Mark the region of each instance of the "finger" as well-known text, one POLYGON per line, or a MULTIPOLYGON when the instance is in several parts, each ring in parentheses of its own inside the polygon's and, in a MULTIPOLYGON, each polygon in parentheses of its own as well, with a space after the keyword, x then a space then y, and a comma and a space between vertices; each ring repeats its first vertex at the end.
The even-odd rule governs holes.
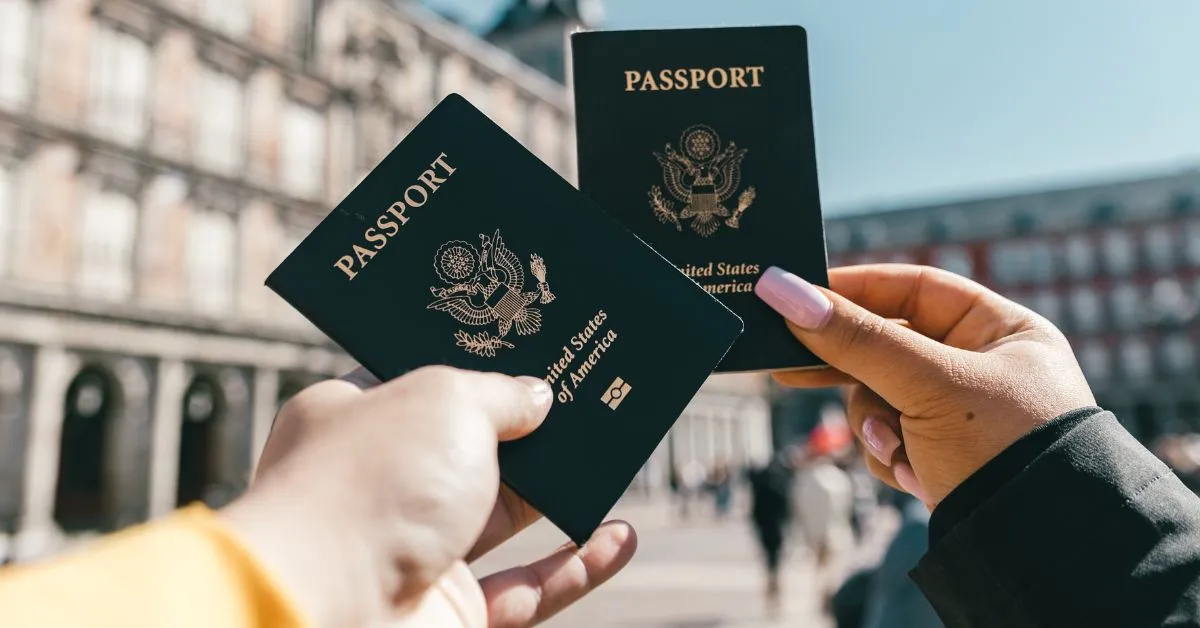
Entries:
POLYGON ((907 321, 913 330, 929 338, 963 349, 976 349, 997 339, 996 334, 1008 335, 1008 331, 989 322, 1016 324, 1029 319, 1028 313, 1018 305, 981 285, 966 278, 937 268, 903 264, 872 264, 831 269, 829 273, 830 289, 865 309, 885 318, 895 318, 907 321))
POLYGON ((552 389, 543 380, 529 376, 513 377, 501 374, 472 371, 443 366, 421 368, 376 388, 384 394, 410 394, 415 392, 435 396, 439 399, 450 399, 477 409, 490 420, 500 441, 514 440, 525 436, 537 428, 546 417, 553 399, 552 389))
POLYGON ((538 520, 542 515, 514 492, 506 485, 501 484, 496 503, 481 535, 466 557, 468 563, 476 560, 489 552, 538 520))
POLYGON ((578 600, 609 579, 627 565, 636 551, 637 539, 635 532, 627 523, 617 521, 603 524, 581 550, 569 545, 532 564, 495 573, 481 580, 480 585, 488 604, 489 628, 525 628, 542 622, 578 600))
POLYGON ((864 383, 894 405, 903 409, 906 400, 914 399, 914 391, 926 389, 930 381, 942 381, 963 359, 960 352, 866 310, 838 294, 823 290, 792 274, 772 266, 760 278, 754 289, 760 298, 787 319, 789 327, 797 339, 828 364, 864 383))
POLYGON ((933 505, 927 493, 921 485, 911 465, 907 462, 898 462, 892 466, 893 475, 900 488, 922 502, 932 511, 933 505))
POLYGON ((901 444, 900 413, 882 398, 862 384, 851 387, 846 404, 846 414, 848 423, 867 451, 882 464, 887 466, 892 464, 893 456, 901 444))
MULTIPOLYGON (((777 371, 770 373, 779 385, 795 388, 822 388, 856 384, 860 383, 849 375, 826 365, 822 367, 801 369, 786 371, 777 371)), ((903 327, 911 329, 910 322, 900 319, 891 319, 897 324, 903 327)))
POLYGON ((319 422, 333 417, 338 414, 329 410, 361 397, 362 391, 358 386, 342 379, 329 379, 310 385, 288 399, 273 419, 265 444, 255 468, 255 480, 260 472, 270 468, 280 459, 290 452, 300 439, 319 422))

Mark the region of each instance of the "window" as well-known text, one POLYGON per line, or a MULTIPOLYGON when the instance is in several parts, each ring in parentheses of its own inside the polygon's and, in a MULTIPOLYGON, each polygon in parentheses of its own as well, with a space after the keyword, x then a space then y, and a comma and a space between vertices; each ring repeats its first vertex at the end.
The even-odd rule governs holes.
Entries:
POLYGON ((1175 267, 1177 260, 1175 246, 1176 241, 1171 228, 1167 225, 1156 225, 1147 229, 1144 235, 1144 249, 1147 260, 1152 268, 1159 271, 1171 270, 1175 267))
POLYGON ((1061 325, 1062 313, 1061 301, 1058 295, 1053 292, 1047 290, 1037 293, 1031 300, 1031 308, 1057 326, 1061 325))
POLYGON ((1086 279, 1092 277, 1095 272, 1095 259, 1092 241, 1086 236, 1077 235, 1067 239, 1064 246, 1065 259, 1067 269, 1071 276, 1077 279, 1086 279))
POLYGON ((1153 374, 1153 358, 1149 346, 1142 340, 1138 338, 1129 338, 1121 345, 1121 360, 1124 371, 1131 379, 1144 381, 1153 374))
POLYGON ((1190 305, 1187 294, 1179 280, 1169 277, 1165 277, 1156 281, 1152 288, 1150 300, 1153 306, 1153 312, 1159 320, 1179 322, 1185 320, 1189 316, 1190 305))
POLYGON ((213 211, 197 211, 191 215, 187 236, 187 265, 190 302, 199 311, 210 314, 221 314, 232 310, 235 281, 236 247, 236 225, 231 215, 213 211))
POLYGON ((1101 299, 1092 287, 1081 287, 1074 290, 1070 297, 1071 303, 1071 314, 1076 327, 1083 331, 1094 331, 1100 328, 1102 321, 1101 299))
POLYGON ((251 23, 250 3, 243 0, 199 0, 199 11, 202 19, 216 28, 233 35, 244 35, 248 30, 251 23))
POLYGON ((1183 230, 1183 248, 1184 256, 1189 263, 1193 266, 1200 266, 1200 220, 1190 220, 1183 230))
POLYGON ((1108 349, 1100 342, 1091 342, 1082 348, 1078 356, 1080 365, 1087 379, 1093 382, 1106 381, 1111 375, 1111 367, 1108 349))
POLYGON ((95 133, 126 144, 137 144, 145 136, 147 116, 147 91, 150 72, 150 50, 146 43, 134 35, 119 31, 102 23, 97 23, 92 43, 90 82, 89 123, 95 133))
POLYGON ((1140 294, 1137 285, 1123 281, 1114 288, 1111 295, 1113 318, 1114 322, 1118 327, 1126 329, 1134 327, 1140 322, 1141 312, 1140 294))
POLYGON ((1135 247, 1132 235, 1128 232, 1116 230, 1110 230, 1103 235, 1103 251, 1105 266, 1108 273, 1115 276, 1124 276, 1130 274, 1135 269, 1136 261, 1135 247))
POLYGON ((295 103, 290 103, 285 106, 283 114, 282 135, 280 145, 282 183, 287 192, 303 197, 317 197, 324 191, 326 143, 326 120, 320 112, 295 103))
POLYGON ((23 107, 30 99, 34 66, 33 16, 34 5, 32 0, 0 0, 0 105, 15 108, 23 107))
POLYGON ((83 202, 79 226, 80 246, 76 279, 78 292, 87 297, 110 300, 120 300, 128 298, 132 293, 132 281, 134 246, 136 238, 138 211, 136 203, 132 198, 120 193, 93 188, 87 192, 83 202))
POLYGON ((1054 252, 1050 244, 1044 241, 1038 241, 1027 244, 1026 249, 1029 267, 1029 275, 1032 280, 1043 283, 1053 281, 1056 277, 1057 266, 1054 252))
POLYGON ((971 262, 971 252, 964 249, 960 246, 952 246, 934 251, 934 263, 935 267, 950 271, 952 273, 970 278, 974 272, 974 266, 971 262))
POLYGON ((1003 242, 993 245, 991 251, 991 270, 993 277, 997 283, 1003 285, 1020 283, 1026 280, 1032 275, 1031 270, 1032 261, 1027 247, 1024 243, 1010 242, 1003 242))
POLYGON ((244 97, 242 84, 234 77, 204 66, 198 73, 197 79, 198 101, 204 105, 199 107, 195 141, 196 160, 201 166, 231 175, 241 167, 244 153, 243 138, 244 97))
POLYGON ((1165 367, 1170 373, 1186 373, 1191 371, 1195 363, 1194 346, 1186 334, 1176 333, 1165 337, 1162 344, 1162 356, 1165 367))

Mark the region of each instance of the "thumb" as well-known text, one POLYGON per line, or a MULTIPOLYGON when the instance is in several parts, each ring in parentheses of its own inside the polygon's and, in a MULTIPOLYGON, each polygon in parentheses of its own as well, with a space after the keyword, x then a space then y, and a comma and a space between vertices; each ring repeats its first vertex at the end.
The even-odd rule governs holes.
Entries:
POLYGON ((957 359, 957 350, 932 340, 900 324, 877 315, 835 293, 818 287, 791 273, 771 266, 757 282, 755 292, 765 302, 786 319, 793 334, 812 352, 831 366, 860 381, 902 411, 917 390, 927 389, 933 382, 943 381, 957 359))

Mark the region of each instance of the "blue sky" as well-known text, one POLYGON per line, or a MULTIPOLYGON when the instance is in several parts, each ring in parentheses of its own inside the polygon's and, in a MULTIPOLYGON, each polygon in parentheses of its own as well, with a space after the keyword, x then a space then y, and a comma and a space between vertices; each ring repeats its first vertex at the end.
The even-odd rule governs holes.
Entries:
MULTIPOLYGON (((824 206, 831 214, 1167 171, 1200 165, 1200 0, 997 0, 985 3, 950 0, 607 0, 605 29, 771 24, 801 24, 809 31, 819 172, 824 206)), ((478 29, 484 27, 509 0, 425 0, 431 6, 452 8, 478 29)))

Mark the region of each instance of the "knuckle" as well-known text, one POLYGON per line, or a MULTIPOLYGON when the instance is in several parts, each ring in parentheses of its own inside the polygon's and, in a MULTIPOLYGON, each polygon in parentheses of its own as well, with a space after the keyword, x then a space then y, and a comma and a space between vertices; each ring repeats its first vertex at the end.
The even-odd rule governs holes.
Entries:
POLYGON ((465 372, 459 369, 444 365, 432 365, 419 368, 410 374, 410 383, 417 391, 449 400, 459 400, 469 389, 468 378, 465 372))
POLYGON ((882 318, 871 316, 861 313, 857 313, 846 322, 846 327, 838 340, 839 349, 843 351, 850 351, 859 349, 870 344, 871 340, 882 333, 885 322, 882 318))

